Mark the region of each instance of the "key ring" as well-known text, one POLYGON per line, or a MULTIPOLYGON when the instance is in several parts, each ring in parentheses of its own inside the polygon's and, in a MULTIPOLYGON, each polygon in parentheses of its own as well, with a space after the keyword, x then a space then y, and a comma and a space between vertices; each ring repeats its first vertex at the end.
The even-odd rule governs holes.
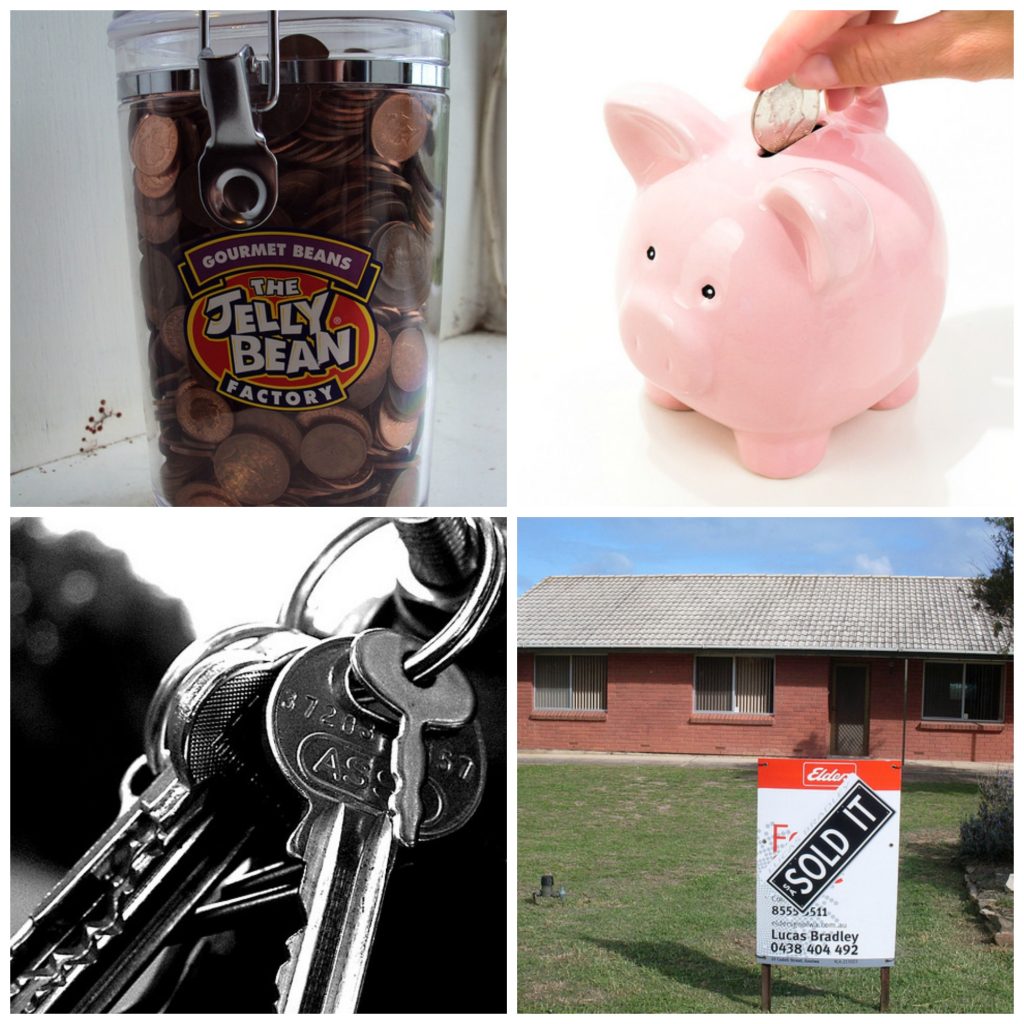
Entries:
MULTIPOLYGON (((480 543, 481 563, 472 589, 460 608, 443 629, 407 658, 404 665, 410 679, 416 683, 430 678, 454 661, 476 638, 485 626, 502 593, 506 572, 506 554, 504 538, 499 528, 487 517, 467 517, 467 521, 475 529, 480 543)), ((305 571, 279 616, 281 625, 315 636, 326 636, 314 628, 308 606, 314 591, 329 569, 358 542, 392 520, 384 518, 365 518, 358 521, 328 545, 305 571)))

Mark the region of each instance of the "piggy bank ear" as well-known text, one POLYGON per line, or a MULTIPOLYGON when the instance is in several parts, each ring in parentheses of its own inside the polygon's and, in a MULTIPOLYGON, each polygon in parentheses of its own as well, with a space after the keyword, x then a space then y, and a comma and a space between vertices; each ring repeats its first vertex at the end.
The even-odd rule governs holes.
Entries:
POLYGON ((759 195, 762 205, 780 219, 797 248, 805 264, 812 289, 818 291, 856 275, 867 263, 874 249, 875 232, 872 214, 861 192, 852 185, 830 172, 822 169, 801 169, 784 174, 770 182, 759 195))
POLYGON ((709 153, 726 138, 724 124, 698 103, 679 91, 664 86, 646 85, 626 88, 613 95, 605 104, 605 118, 610 137, 620 157, 639 186, 645 186, 709 153))

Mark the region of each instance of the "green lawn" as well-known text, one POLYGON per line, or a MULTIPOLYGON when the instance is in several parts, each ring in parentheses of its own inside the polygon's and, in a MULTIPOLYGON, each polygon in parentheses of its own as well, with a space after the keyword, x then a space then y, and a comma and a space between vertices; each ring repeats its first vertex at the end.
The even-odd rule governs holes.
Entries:
MULTIPOLYGON (((527 765, 519 767, 518 886, 519 1012, 743 1012, 760 1010, 760 967, 755 963, 754 850, 756 787, 755 770, 583 765, 527 765), (544 872, 567 889, 567 900, 534 905, 530 898, 544 872)), ((1012 1012, 1012 952, 993 947, 967 899, 962 876, 952 861, 958 823, 977 806, 977 786, 965 783, 908 783, 903 794, 896 962, 892 970, 891 1009, 898 1012, 1012 1012)), ((878 1005, 878 969, 774 968, 773 1012, 873 1012, 878 1005)))

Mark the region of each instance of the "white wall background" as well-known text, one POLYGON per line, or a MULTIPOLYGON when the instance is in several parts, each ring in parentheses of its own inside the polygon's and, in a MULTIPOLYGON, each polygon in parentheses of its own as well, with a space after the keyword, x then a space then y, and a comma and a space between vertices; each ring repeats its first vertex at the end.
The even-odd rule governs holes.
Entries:
MULTIPOLYGON (((102 400, 124 414, 106 422, 102 439, 107 443, 144 432, 142 373, 130 306, 132 281, 123 188, 114 60, 105 38, 110 12, 67 11, 11 13, 11 229, 12 235, 11 472, 78 452, 84 425, 102 400), (42 73, 45 68, 63 69, 61 74, 42 73)), ((452 41, 451 146, 449 165, 442 336, 457 335, 502 319, 486 259, 478 161, 485 89, 503 33, 504 12, 458 12, 452 41)), ((505 193, 503 147, 499 147, 498 188, 505 193)), ((504 131, 503 110, 499 110, 498 131, 504 131)))

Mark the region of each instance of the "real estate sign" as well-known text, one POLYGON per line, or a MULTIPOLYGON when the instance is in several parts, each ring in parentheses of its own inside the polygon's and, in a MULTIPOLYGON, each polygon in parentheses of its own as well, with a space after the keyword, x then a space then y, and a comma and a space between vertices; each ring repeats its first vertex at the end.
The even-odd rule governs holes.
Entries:
POLYGON ((892 965, 894 958, 898 861, 901 770, 900 761, 761 759, 758 770, 757 885, 757 961, 763 964, 877 967, 892 965))

